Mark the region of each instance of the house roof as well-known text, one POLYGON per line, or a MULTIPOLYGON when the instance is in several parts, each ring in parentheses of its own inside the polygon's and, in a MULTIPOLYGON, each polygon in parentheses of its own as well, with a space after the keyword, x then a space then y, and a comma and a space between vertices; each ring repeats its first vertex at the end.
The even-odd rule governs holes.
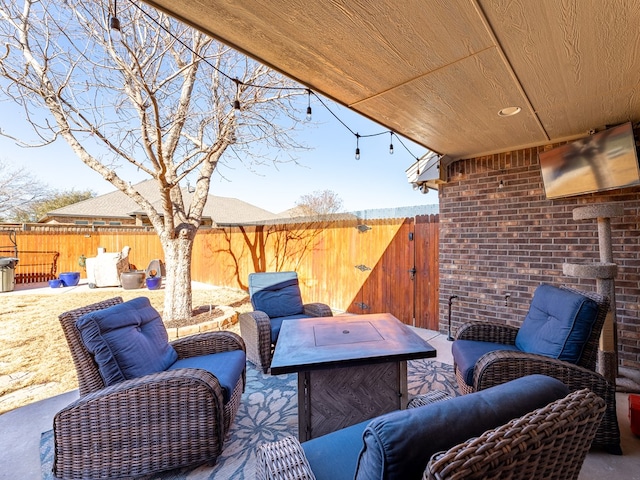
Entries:
MULTIPOLYGON (((135 201, 122 192, 118 190, 54 210, 48 213, 47 217, 57 216, 76 217, 127 218, 144 213, 135 201)), ((210 218, 218 225, 232 225, 253 223, 273 219, 278 216, 268 211, 235 198, 224 197, 209 195, 203 214, 203 218, 210 218)), ((156 207, 160 205, 160 195, 155 180, 151 179, 134 185, 136 189, 156 207)), ((188 204, 191 194, 184 188, 183 193, 186 205, 188 204)))
POLYGON ((495 0, 377 0, 349 1, 249 0, 237 1, 219 0, 144 0, 280 72, 438 153, 455 160, 584 137, 589 131, 640 119, 640 57, 637 52, 640 11, 635 0, 600 1, 516 0, 507 2, 495 0), (498 116, 499 110, 513 106, 522 110, 514 116, 498 116))

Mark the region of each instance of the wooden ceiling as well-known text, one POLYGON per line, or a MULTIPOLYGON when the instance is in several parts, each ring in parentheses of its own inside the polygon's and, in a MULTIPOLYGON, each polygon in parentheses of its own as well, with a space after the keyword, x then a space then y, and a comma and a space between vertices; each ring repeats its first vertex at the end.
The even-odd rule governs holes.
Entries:
POLYGON ((640 0, 264 0, 144 0, 149 3, 284 74, 432 150, 458 159, 580 137, 606 126, 640 119, 640 0), (523 109, 518 115, 504 117, 497 115, 502 108, 514 106, 523 109))

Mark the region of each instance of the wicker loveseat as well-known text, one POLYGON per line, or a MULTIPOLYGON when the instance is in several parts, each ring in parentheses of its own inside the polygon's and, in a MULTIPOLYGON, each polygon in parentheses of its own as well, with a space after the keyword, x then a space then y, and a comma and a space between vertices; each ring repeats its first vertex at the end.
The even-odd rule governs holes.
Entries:
POLYGON ((538 375, 520 379, 480 392, 388 414, 300 444, 293 436, 258 447, 256 479, 379 480, 419 480, 422 476, 440 479, 451 478, 576 479, 604 409, 604 401, 586 389, 569 394, 567 387, 555 379, 538 375))
POLYGON ((460 391, 464 394, 481 390, 527 375, 542 374, 559 379, 572 390, 588 388, 606 401, 607 409, 593 444, 604 448, 611 453, 620 454, 620 435, 616 411, 615 386, 595 371, 599 338, 609 307, 609 299, 596 293, 579 291, 565 286, 559 287, 543 284, 536 289, 527 315, 520 328, 497 323, 473 321, 463 324, 457 331, 452 347, 456 377, 460 391))
POLYGON ((328 305, 321 303, 311 303, 303 304, 300 292, 297 273, 292 271, 286 272, 269 272, 253 273, 248 276, 250 300, 255 311, 243 313, 238 317, 242 336, 246 344, 248 360, 265 373, 270 367, 273 353, 281 325, 283 320, 313 317, 323 317, 332 316, 332 311, 328 305))
POLYGON ((237 412, 245 383, 246 354, 242 338, 231 332, 210 332, 182 338, 169 343, 165 327, 145 297, 124 302, 118 297, 64 313, 59 318, 71 351, 79 382, 80 398, 56 414, 54 421, 54 457, 53 472, 56 477, 66 479, 134 477, 188 465, 205 463, 214 464, 222 450, 225 437, 237 412), (122 331, 118 341, 136 340, 135 347, 123 349, 143 355, 143 362, 138 366, 122 358, 123 350, 109 335, 122 331), (161 347, 160 361, 167 363, 151 366, 153 342, 161 347), (110 338, 108 348, 96 347, 93 341, 99 337, 110 338), (116 357, 116 367, 111 363, 105 363, 105 354, 116 357), (124 323, 123 318, 131 319, 123 329, 115 327, 114 323, 124 323), (138 375, 136 368, 154 372, 138 375))

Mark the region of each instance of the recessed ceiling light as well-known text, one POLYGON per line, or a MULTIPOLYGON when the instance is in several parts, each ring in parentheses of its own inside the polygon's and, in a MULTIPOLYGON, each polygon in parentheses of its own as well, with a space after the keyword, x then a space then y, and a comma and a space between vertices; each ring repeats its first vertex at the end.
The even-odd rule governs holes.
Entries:
POLYGON ((502 109, 498 112, 498 115, 502 117, 512 116, 517 114, 521 112, 521 108, 516 106, 511 106, 513 107, 506 107, 502 109))

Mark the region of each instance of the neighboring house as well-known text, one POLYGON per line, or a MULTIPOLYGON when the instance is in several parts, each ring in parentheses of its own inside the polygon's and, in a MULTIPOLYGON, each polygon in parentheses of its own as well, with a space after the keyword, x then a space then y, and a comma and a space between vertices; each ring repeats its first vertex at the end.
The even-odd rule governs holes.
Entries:
MULTIPOLYGON (((127 225, 150 226, 151 224, 146 214, 130 197, 118 190, 57 209, 47 213, 38 223, 107 226, 120 226, 127 225)), ((275 219, 278 216, 268 211, 235 198, 222 197, 209 195, 202 217, 202 226, 230 226, 263 222, 275 219)), ((148 180, 135 185, 136 189, 146 198, 150 200, 160 212, 160 197, 156 182, 152 180, 148 180)), ((185 187, 183 194, 187 205, 191 195, 185 187)))

